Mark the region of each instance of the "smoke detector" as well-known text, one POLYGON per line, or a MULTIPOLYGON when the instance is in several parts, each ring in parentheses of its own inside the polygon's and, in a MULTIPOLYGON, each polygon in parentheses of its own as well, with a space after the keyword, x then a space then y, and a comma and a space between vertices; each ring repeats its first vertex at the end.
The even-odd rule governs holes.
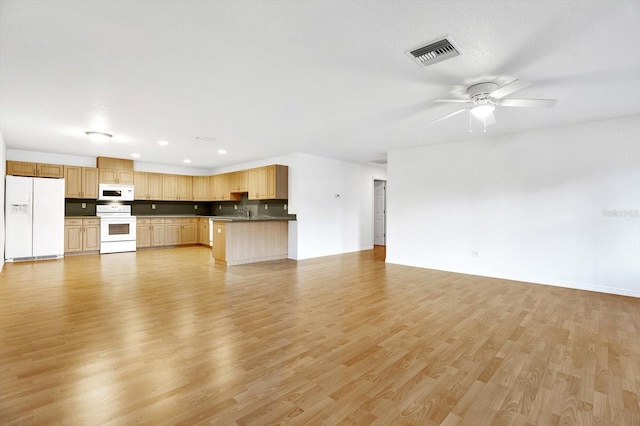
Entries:
POLYGON ((436 40, 406 52, 411 57, 421 66, 426 67, 434 64, 460 55, 460 51, 456 47, 448 36, 436 40))

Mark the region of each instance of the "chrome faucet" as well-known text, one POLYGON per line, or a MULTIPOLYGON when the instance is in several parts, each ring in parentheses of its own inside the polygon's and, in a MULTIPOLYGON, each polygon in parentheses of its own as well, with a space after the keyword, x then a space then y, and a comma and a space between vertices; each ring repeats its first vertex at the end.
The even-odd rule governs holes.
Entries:
POLYGON ((250 212, 247 208, 247 210, 240 209, 236 212, 239 214, 244 214, 248 220, 250 217, 250 212))

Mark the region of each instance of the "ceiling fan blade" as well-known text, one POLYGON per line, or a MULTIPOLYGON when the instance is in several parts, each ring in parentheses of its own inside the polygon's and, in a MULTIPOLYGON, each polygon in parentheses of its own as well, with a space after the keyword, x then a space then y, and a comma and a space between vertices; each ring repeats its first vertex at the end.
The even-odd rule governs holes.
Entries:
POLYGON ((497 106, 514 107, 544 107, 548 108, 552 107, 556 104, 557 100, 553 99, 502 99, 497 102, 497 106))
POLYGON ((453 103, 472 103, 472 100, 468 99, 432 99, 434 100, 430 100, 430 102, 434 102, 453 103))
POLYGON ((532 83, 520 80, 515 80, 502 87, 490 93, 489 96, 495 99, 499 99, 517 91, 525 88, 531 85, 532 83))
POLYGON ((464 108, 451 113, 446 115, 435 120, 430 122, 429 124, 431 125, 446 119, 456 115, 463 112, 467 110, 468 109, 464 108))

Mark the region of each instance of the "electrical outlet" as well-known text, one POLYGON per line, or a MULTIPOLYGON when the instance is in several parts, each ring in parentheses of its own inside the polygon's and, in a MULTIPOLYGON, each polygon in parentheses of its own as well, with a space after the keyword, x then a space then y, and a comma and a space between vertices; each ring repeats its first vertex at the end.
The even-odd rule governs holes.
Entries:
POLYGON ((237 207, 239 206, 235 205, 234 206, 234 210, 237 210, 237 207))
POLYGON ((151 207, 151 209, 155 210, 156 208, 156 204, 152 204, 151 207))
POLYGON ((194 209, 197 210, 198 209, 198 205, 194 205, 194 209))
POLYGON ((81 203, 81 207, 82 209, 86 209, 86 203, 82 202, 84 203, 81 203))
POLYGON ((265 206, 265 210, 268 210, 268 204, 263 205, 265 206))
POLYGON ((218 208, 218 210, 221 210, 222 209, 222 205, 219 205, 218 208))
POLYGON ((287 204, 284 204, 284 210, 287 210, 287 204))

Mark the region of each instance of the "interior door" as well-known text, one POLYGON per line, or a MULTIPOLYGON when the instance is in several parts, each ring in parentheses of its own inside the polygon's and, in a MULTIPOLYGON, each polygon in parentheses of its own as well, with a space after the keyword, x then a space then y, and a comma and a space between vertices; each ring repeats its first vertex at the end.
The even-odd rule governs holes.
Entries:
POLYGON ((383 246, 386 245, 386 181, 376 180, 374 182, 374 244, 383 246))

